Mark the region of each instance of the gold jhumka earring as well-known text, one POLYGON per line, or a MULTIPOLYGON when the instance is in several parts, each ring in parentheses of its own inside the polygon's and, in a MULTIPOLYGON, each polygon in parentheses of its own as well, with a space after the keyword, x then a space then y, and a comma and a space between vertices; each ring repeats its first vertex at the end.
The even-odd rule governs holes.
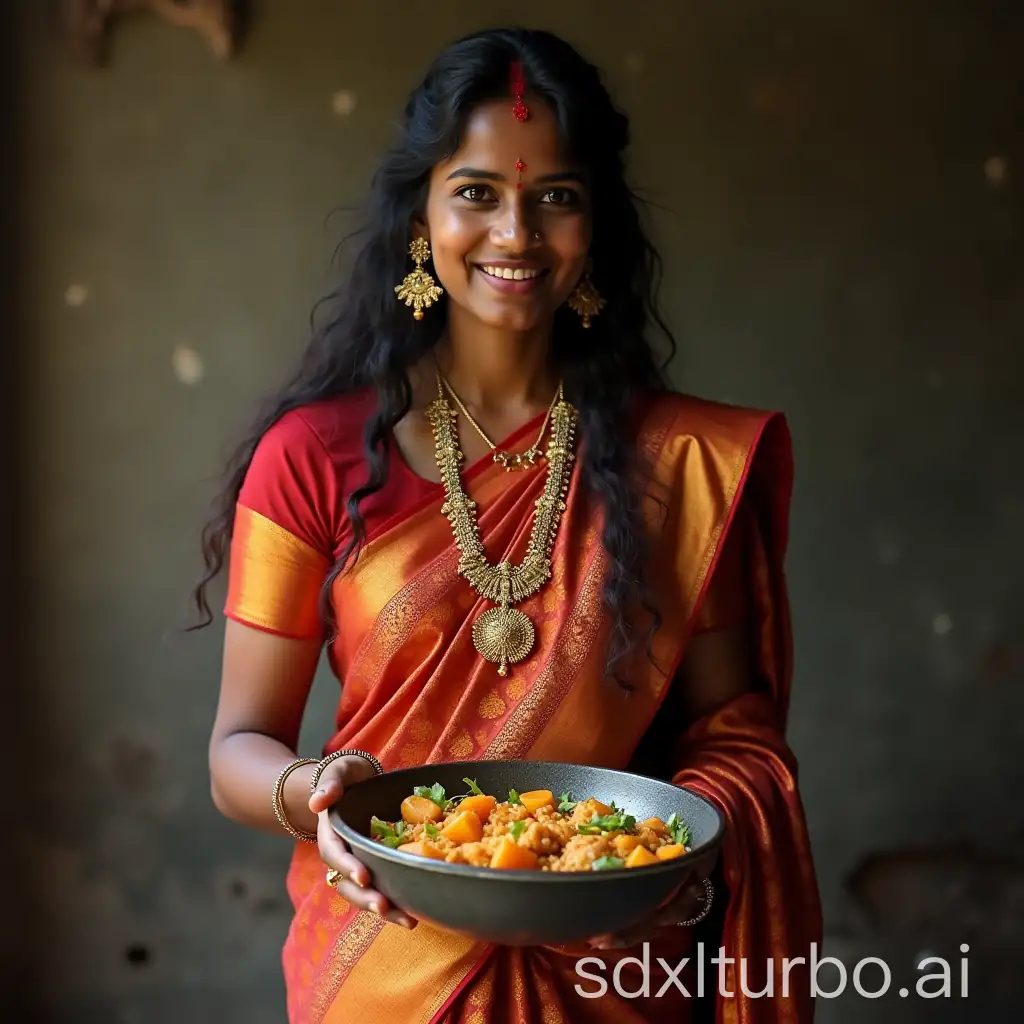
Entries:
POLYGON ((581 317, 583 328, 589 328, 593 317, 597 316, 606 304, 591 280, 591 263, 588 259, 586 270, 568 299, 568 305, 581 317))
POLYGON ((409 248, 409 253, 416 265, 415 269, 406 276, 401 285, 394 287, 398 300, 413 308, 414 319, 423 320, 423 309, 432 306, 443 293, 443 289, 437 285, 433 277, 422 266, 430 256, 429 244, 425 238, 419 237, 412 242, 409 248))

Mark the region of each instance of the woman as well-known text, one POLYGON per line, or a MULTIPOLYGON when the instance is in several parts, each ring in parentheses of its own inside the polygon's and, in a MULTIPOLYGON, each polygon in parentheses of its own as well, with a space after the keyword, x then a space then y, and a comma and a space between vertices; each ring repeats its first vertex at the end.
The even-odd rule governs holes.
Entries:
MULTIPOLYGON (((585 998, 578 958, 595 955, 608 969, 650 941, 650 962, 693 957, 691 921, 708 913, 705 887, 696 878, 651 920, 622 936, 596 936, 581 948, 490 948, 410 920, 373 889, 371 876, 330 830, 325 811, 352 785, 383 769, 473 758, 546 758, 634 769, 676 780, 718 804, 730 824, 715 897, 728 957, 749 957, 745 987, 762 989, 767 957, 806 956, 820 929, 816 888, 791 754, 783 738, 790 666, 789 629, 782 573, 791 473, 788 435, 781 417, 675 395, 664 384, 648 333, 661 326, 655 299, 658 263, 623 177, 628 128, 591 67, 567 43, 540 31, 511 30, 477 33, 442 52, 408 102, 399 138, 373 179, 367 223, 331 323, 315 336, 297 372, 244 444, 205 543, 208 573, 196 598, 231 554, 223 674, 210 758, 214 802, 228 818, 298 838, 287 881, 296 912, 283 955, 292 1024, 339 1022, 627 1022, 688 1020, 692 1005, 674 984, 662 996, 656 969, 649 998, 585 998), (295 755, 305 701, 324 642, 342 688, 335 733, 320 762, 295 755)), ((788 998, 715 997, 720 1021, 809 1020, 806 978, 793 970, 788 998)), ((739 992, 734 965, 724 972, 722 991, 739 992)), ((632 962, 621 976, 623 989, 637 989, 632 962)), ((692 969, 677 976, 694 993, 692 969)))

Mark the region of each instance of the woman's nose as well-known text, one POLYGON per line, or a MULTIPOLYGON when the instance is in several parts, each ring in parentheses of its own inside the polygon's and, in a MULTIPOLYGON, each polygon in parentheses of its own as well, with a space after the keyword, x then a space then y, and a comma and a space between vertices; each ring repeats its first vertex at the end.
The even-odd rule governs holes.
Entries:
POLYGON ((507 250, 517 252, 525 251, 534 245, 539 233, 538 226, 534 223, 527 205, 523 199, 518 196, 504 207, 495 226, 493 240, 507 250))

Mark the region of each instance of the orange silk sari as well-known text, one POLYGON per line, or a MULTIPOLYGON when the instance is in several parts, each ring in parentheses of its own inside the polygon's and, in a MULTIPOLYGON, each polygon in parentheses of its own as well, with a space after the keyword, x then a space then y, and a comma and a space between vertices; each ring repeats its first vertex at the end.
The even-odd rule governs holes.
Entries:
MULTIPOLYGON (((603 677, 606 628, 601 598, 606 561, 600 541, 601 515, 574 473, 553 557, 554 579, 521 607, 538 629, 536 649, 504 679, 472 647, 471 623, 487 607, 457 573, 458 554, 441 506, 442 488, 426 487, 416 504, 380 524, 354 567, 334 584, 339 633, 328 653, 342 686, 337 731, 326 750, 355 746, 375 753, 386 769, 481 757, 545 759, 628 768, 658 715, 664 720, 669 690, 730 531, 744 540, 744 582, 758 689, 693 723, 680 722, 665 745, 672 778, 716 803, 728 821, 720 871, 727 905, 721 939, 729 957, 748 957, 746 990, 763 989, 767 957, 808 956, 810 943, 821 941, 818 896, 792 758, 784 739, 791 659, 788 609, 782 572, 791 482, 790 441, 783 418, 674 395, 658 395, 645 408, 637 444, 647 466, 644 514, 652 552, 650 568, 664 622, 653 639, 653 662, 640 650, 630 668, 631 693, 603 677)), ((492 947, 421 924, 411 932, 354 909, 326 885, 315 845, 297 844, 286 883, 296 911, 283 954, 290 1024, 445 1024, 681 1021, 690 1020, 692 1001, 674 989, 659 998, 656 971, 649 998, 581 997, 577 958, 596 955, 610 981, 615 963, 640 951, 492 947)), ((313 626, 315 603, 285 601, 272 579, 275 565, 317 581, 330 561, 268 517, 239 505, 227 613, 252 625, 294 635, 296 623, 313 626)), ((545 469, 511 474, 486 461, 464 474, 490 559, 522 560, 545 469)), ((789 998, 743 997, 735 965, 724 972, 722 989, 735 995, 714 998, 717 1021, 757 1024, 811 1019, 806 976, 793 969, 789 998)), ((672 964, 692 954, 690 930, 675 928, 650 948, 652 966, 659 955, 672 964)), ((624 988, 639 988, 634 964, 622 973, 624 988)), ((678 976, 694 994, 693 966, 678 976)))

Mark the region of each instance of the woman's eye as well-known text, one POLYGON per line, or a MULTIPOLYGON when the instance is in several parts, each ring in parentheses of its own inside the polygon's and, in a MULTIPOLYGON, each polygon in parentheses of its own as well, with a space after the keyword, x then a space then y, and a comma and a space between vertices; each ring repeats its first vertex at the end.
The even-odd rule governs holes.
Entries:
POLYGON ((579 200, 578 194, 574 190, 567 188, 557 188, 551 189, 544 193, 542 201, 551 205, 566 206, 577 205, 579 200))
POLYGON ((456 194, 472 202, 482 202, 489 198, 489 189, 482 186, 474 186, 466 186, 458 190, 456 194))

